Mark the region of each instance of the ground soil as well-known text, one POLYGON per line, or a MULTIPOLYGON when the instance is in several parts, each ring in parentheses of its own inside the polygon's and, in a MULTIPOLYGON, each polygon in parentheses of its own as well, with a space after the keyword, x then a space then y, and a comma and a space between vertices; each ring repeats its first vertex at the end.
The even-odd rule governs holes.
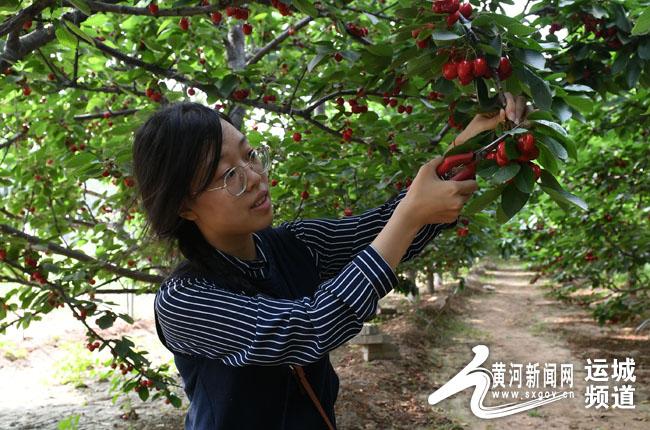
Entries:
MULTIPOLYGON (((632 326, 619 325, 599 327, 584 308, 559 302, 546 296, 543 287, 528 283, 533 274, 507 265, 500 265, 502 270, 489 271, 460 294, 452 295, 453 284, 433 295, 424 294, 414 303, 393 292, 381 300, 381 307, 397 309, 395 315, 380 315, 374 320, 399 348, 401 359, 364 362, 360 346, 347 344, 331 352, 331 359, 341 383, 336 409, 338 429, 526 429, 531 428, 592 429, 647 429, 650 425, 650 394, 648 386, 650 347, 648 331, 635 335, 632 326), (563 400, 531 412, 494 420, 479 420, 472 415, 469 407, 470 389, 433 406, 428 405, 427 397, 464 367, 474 357, 470 349, 478 343, 490 347, 490 358, 484 367, 497 360, 516 363, 538 362, 574 363, 576 398, 563 400), (636 361, 635 410, 589 409, 584 407, 584 366, 586 358, 624 359, 632 356, 636 361), (483 289, 486 283, 495 289, 483 289)), ((143 403, 134 396, 112 403, 108 382, 98 382, 96 375, 80 383, 60 384, 61 363, 71 359, 69 345, 84 342, 83 332, 67 314, 54 314, 49 320, 37 323, 25 331, 11 333, 0 341, 0 429, 56 429, 59 422, 73 415, 79 415, 79 429, 181 429, 187 401, 181 409, 172 408, 161 401, 143 403)), ((135 305, 136 324, 117 328, 148 350, 153 362, 167 362, 172 358, 157 341, 150 313, 151 304, 148 298, 139 298, 135 305)), ((102 370, 96 362, 90 366, 102 370)))

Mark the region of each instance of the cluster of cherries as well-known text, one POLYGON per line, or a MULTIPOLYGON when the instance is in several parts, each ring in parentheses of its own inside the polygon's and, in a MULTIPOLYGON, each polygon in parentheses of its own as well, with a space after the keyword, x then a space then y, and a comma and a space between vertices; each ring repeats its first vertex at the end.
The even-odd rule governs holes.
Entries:
POLYGON ((598 260, 598 256, 594 255, 592 251, 588 251, 585 255, 584 258, 586 261, 591 262, 597 260, 598 260))
POLYGON ((271 2, 272 6, 276 8, 279 11, 282 16, 285 16, 292 15, 292 12, 290 11, 290 7, 286 4, 278 0, 271 0, 271 2))
POLYGON ((589 14, 582 14, 581 19, 584 24, 586 34, 593 32, 596 37, 601 37, 605 39, 609 48, 615 50, 621 47, 622 43, 617 36, 617 30, 616 26, 607 27, 607 23, 605 19, 602 18, 598 19, 589 14))
POLYGON ((343 130, 341 134, 344 141, 349 141, 352 139, 353 129, 349 127, 344 130, 343 130))
POLYGON ((268 95, 264 95, 262 99, 265 104, 271 103, 276 101, 276 96, 272 94, 268 95))
MULTIPOLYGON (((457 78, 462 85, 469 85, 476 77, 492 77, 492 72, 489 67, 485 58, 478 57, 473 60, 466 59, 458 61, 454 60, 448 62, 443 65, 442 70, 443 77, 448 80, 453 80, 457 78)), ((510 77, 512 73, 512 66, 510 60, 506 57, 501 57, 497 71, 500 80, 504 80, 510 77)))
POLYGON ((348 23, 346 26, 347 30, 353 35, 359 37, 364 37, 368 35, 368 29, 365 27, 359 27, 353 23, 348 23))
POLYGON ((234 91, 233 91, 232 95, 235 100, 241 100, 246 99, 249 95, 249 90, 245 89, 239 89, 234 91))
POLYGON ((505 166, 512 161, 523 163, 527 163, 532 170, 536 181, 541 175, 541 169, 537 164, 530 162, 539 156, 539 150, 536 145, 535 135, 528 133, 519 137, 516 143, 517 149, 520 155, 516 160, 509 160, 506 150, 506 140, 499 142, 497 149, 487 154, 485 159, 493 160, 501 167, 505 166))
POLYGON ((155 102, 160 102, 162 95, 161 93, 151 88, 147 88, 145 92, 146 96, 151 100, 155 102))
POLYGON ((467 19, 470 18, 473 11, 472 5, 468 2, 464 3, 461 5, 459 0, 435 0, 432 6, 432 9, 434 13, 442 14, 447 13, 447 23, 449 27, 459 20, 461 14, 467 19))

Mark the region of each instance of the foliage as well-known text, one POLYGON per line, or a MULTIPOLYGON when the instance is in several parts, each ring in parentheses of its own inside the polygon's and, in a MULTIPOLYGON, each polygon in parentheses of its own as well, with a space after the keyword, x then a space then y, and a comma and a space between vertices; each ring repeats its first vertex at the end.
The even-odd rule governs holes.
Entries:
MULTIPOLYGON (((524 123, 482 134, 449 153, 479 148, 505 133, 507 164, 482 159, 477 170, 482 192, 468 209, 469 233, 436 242, 429 252, 442 269, 456 273, 490 248, 498 224, 513 219, 520 210, 550 213, 556 229, 567 228, 565 247, 573 249, 573 229, 601 214, 599 189, 585 183, 598 156, 582 137, 591 126, 601 134, 614 127, 631 142, 621 153, 630 168, 647 157, 639 143, 647 134, 650 35, 646 1, 541 0, 518 17, 508 17, 497 0, 472 0, 473 12, 443 12, 453 1, 360 2, 295 0, 286 2, 166 1, 155 4, 114 0, 37 1, 27 7, 15 0, 0 1, 0 92, 2 125, 0 191, 3 201, 1 264, 0 331, 11 325, 26 327, 58 307, 66 307, 88 331, 88 350, 110 351, 112 358, 105 363, 121 392, 137 391, 142 400, 163 398, 175 406, 181 405, 167 364, 155 366, 129 338, 109 338, 101 333, 120 319, 132 323, 128 315, 119 314, 101 296, 119 282, 123 293, 150 294, 180 257, 141 237, 144 218, 135 196, 130 160, 133 131, 161 104, 191 99, 225 110, 245 128, 251 144, 269 143, 275 153, 272 194, 278 221, 299 217, 338 217, 380 204, 409 182, 422 164, 445 149, 454 129, 461 129, 477 113, 491 111, 503 103, 503 91, 526 95, 537 109, 524 123), (525 156, 516 139, 532 132, 539 154, 525 163, 513 160, 525 156), (460 80, 442 77, 443 69, 460 73, 460 80), (540 180, 535 179, 535 166, 542 166, 540 180), (484 58, 488 67, 473 69, 484 58), (569 35, 557 37, 563 27, 569 35)), ((628 199, 612 199, 607 211, 625 210, 630 224, 616 224, 622 250, 636 256, 615 270, 636 281, 645 279, 641 264, 646 255, 632 248, 647 237, 634 237, 633 226, 643 226, 628 199)), ((547 240, 549 250, 569 255, 567 249, 547 240)), ((567 273, 577 273, 580 246, 567 273)), ((637 188, 618 191, 637 199, 637 188)), ((589 269, 589 278, 609 285, 589 269)), ((513 249, 526 245, 511 236, 513 249)), ((601 236, 595 246, 607 246, 601 236)), ((628 171, 621 167, 618 180, 628 171)))

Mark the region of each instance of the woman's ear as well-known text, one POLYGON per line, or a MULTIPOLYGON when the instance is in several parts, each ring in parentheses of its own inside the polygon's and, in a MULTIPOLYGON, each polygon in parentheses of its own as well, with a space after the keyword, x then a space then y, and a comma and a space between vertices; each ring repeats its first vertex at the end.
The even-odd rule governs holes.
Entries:
POLYGON ((196 214, 189 208, 187 206, 184 202, 179 212, 179 216, 188 220, 193 221, 194 221, 198 218, 196 214))

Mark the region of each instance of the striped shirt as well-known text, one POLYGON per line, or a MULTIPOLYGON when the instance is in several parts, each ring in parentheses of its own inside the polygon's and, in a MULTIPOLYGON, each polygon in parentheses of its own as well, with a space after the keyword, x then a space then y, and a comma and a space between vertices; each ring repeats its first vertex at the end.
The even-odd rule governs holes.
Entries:
MULTIPOLYGON (((218 360, 229 366, 296 364, 305 365, 314 362, 355 336, 360 330, 364 322, 375 315, 379 299, 386 295, 397 283, 397 277, 385 260, 370 244, 385 225, 407 191, 403 191, 382 205, 358 215, 336 219, 313 219, 285 222, 273 230, 287 232, 303 243, 313 262, 321 283, 313 286, 313 295, 295 299, 273 298, 262 295, 251 297, 221 288, 213 281, 194 276, 170 277, 162 285, 156 296, 155 307, 161 328, 169 348, 176 352, 218 360)), ((259 233, 253 233, 258 258, 248 261, 215 250, 252 280, 269 280, 272 262, 269 256, 269 249, 259 233)), ((456 224, 427 224, 418 233, 402 259, 406 261, 414 257, 443 229, 456 224)))

